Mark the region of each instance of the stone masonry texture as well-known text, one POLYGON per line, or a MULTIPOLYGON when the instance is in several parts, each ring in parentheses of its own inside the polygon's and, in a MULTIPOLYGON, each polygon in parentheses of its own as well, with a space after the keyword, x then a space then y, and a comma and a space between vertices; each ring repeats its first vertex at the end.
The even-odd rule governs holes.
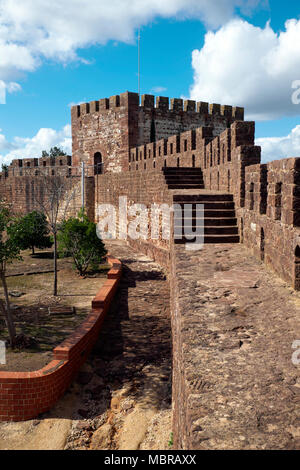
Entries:
POLYGON ((75 215, 81 206, 81 165, 85 164, 85 207, 90 218, 99 223, 100 218, 98 209, 101 204, 112 204, 116 209, 118 231, 123 235, 127 226, 119 218, 119 198, 127 196, 127 205, 143 204, 149 211, 153 205, 172 204, 177 201, 187 201, 192 205, 204 200, 207 237, 203 250, 189 253, 184 247, 162 237, 133 240, 124 238, 122 243, 156 261, 165 269, 169 276, 173 350, 173 429, 176 448, 185 449, 233 448, 238 449, 293 449, 299 447, 299 386, 296 367, 291 362, 292 342, 300 338, 299 323, 300 253, 300 158, 288 158, 261 165, 261 148, 255 145, 255 122, 244 120, 244 109, 227 105, 144 95, 126 92, 121 94, 72 107, 72 157, 15 160, 0 176, 0 199, 11 205, 15 212, 22 214, 34 209, 36 197, 43 191, 41 175, 46 172, 52 177, 60 175, 68 179, 71 191, 76 193, 67 215, 75 215))

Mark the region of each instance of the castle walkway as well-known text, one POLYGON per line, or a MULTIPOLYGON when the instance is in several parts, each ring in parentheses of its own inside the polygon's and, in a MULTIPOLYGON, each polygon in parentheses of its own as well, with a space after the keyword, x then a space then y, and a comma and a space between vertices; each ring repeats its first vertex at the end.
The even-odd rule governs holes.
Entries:
POLYGON ((49 414, 29 423, 7 423, 0 431, 2 448, 28 448, 105 449, 168 449, 169 434, 174 431, 174 445, 177 449, 300 449, 300 391, 299 366, 292 363, 293 343, 300 338, 300 292, 296 292, 258 261, 240 244, 205 245, 202 251, 188 253, 182 245, 174 246, 172 273, 170 278, 173 346, 173 425, 171 421, 171 372, 172 364, 169 284, 159 266, 121 242, 108 243, 110 252, 124 263, 124 275, 116 298, 102 330, 97 346, 72 388, 49 414))
POLYGON ((103 326, 98 342, 87 362, 82 368, 77 379, 65 395, 50 412, 42 416, 37 420, 19 423, 0 423, 0 449, 51 449, 55 450, 66 449, 86 450, 91 449, 146 449, 168 449, 168 443, 172 429, 171 418, 171 399, 172 389, 171 378, 172 358, 171 347, 170 302, 169 284, 160 266, 141 254, 137 254, 129 247, 121 243, 113 242, 108 245, 110 252, 123 261, 124 269, 118 292, 103 326))
POLYGON ((178 447, 192 449, 300 449, 300 388, 299 365, 293 364, 292 355, 297 359, 292 344, 300 338, 300 293, 295 291, 275 275, 269 271, 240 244, 227 245, 205 245, 203 250, 198 252, 187 252, 183 246, 174 246, 173 273, 171 286, 173 309, 172 307, 173 338, 176 331, 174 351, 176 374, 181 380, 174 384, 175 411, 173 428, 178 447))
POLYGON ((81 385, 81 395, 83 404, 73 423, 72 431, 68 439, 67 449, 115 449, 124 450, 147 449, 168 449, 168 443, 172 429, 171 419, 172 369, 170 302, 169 284, 160 266, 143 255, 135 253, 130 247, 121 242, 110 242, 105 244, 112 254, 123 262, 123 273, 118 292, 104 324, 97 344, 89 362, 87 375, 91 382, 81 385))

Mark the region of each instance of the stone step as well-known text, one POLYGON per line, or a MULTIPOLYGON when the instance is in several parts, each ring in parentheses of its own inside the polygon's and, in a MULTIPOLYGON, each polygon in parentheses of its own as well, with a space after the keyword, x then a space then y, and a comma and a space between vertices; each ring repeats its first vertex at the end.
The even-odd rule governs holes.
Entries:
MULTIPOLYGON (((196 224, 203 224, 201 221, 205 221, 204 222, 204 226, 210 227, 231 226, 236 226, 237 224, 237 219, 235 218, 206 218, 202 219, 198 219, 196 224)), ((183 224, 183 222, 182 218, 181 218, 174 219, 174 225, 175 223, 177 227, 183 224)), ((186 223, 190 225, 192 221, 195 222, 196 218, 194 216, 193 218, 189 218, 185 219, 186 223)))
POLYGON ((204 217, 207 218, 235 218, 235 210, 227 209, 205 209, 204 207, 204 217))
POLYGON ((175 182, 184 180, 185 182, 194 181, 199 181, 203 182, 203 176, 201 175, 165 175, 165 180, 170 182, 177 181, 175 182))
POLYGON ((233 201, 220 201, 216 202, 212 201, 203 201, 195 203, 188 202, 184 201, 184 202, 179 201, 175 203, 177 204, 175 205, 180 205, 183 209, 184 205, 192 205, 194 212, 196 209, 196 204, 203 205, 204 205, 204 210, 215 209, 222 209, 220 210, 229 209, 234 210, 235 206, 233 201))
POLYGON ((203 186, 203 190, 204 188, 204 182, 200 178, 189 180, 187 180, 184 178, 181 179, 177 179, 171 180, 167 179, 166 182, 167 185, 196 185, 194 184, 199 185, 199 184, 203 186))
POLYGON ((203 187, 204 189, 204 182, 201 178, 189 179, 181 178, 178 178, 174 179, 166 179, 166 182, 168 185, 173 184, 185 185, 196 184, 201 184, 203 187))
POLYGON ((171 176, 185 175, 188 176, 199 176, 199 175, 203 176, 203 175, 202 171, 196 171, 196 172, 188 170, 189 171, 177 171, 173 170, 175 171, 170 171, 164 172, 164 174, 166 177, 171 176))
MULTIPOLYGON (((234 243, 239 243, 240 241, 239 236, 237 235, 207 235, 205 236, 204 237, 204 244, 215 244, 234 243)), ((195 238, 194 240, 188 240, 184 238, 183 238, 181 239, 174 240, 175 245, 176 244, 182 244, 191 243, 195 242, 195 238)))
MULTIPOLYGON (((237 235, 239 234, 237 226, 213 226, 215 227, 208 226, 204 226, 204 234, 211 235, 237 235)), ((203 227, 203 225, 201 224, 197 225, 197 227, 193 225, 191 226, 190 224, 186 224, 184 228, 191 228, 194 230, 197 228, 203 227)), ((175 225, 177 234, 178 233, 183 233, 184 227, 181 225, 175 225), (182 230, 182 232, 179 231, 180 227, 182 230)))
POLYGON ((179 189, 204 189, 204 184, 186 183, 177 183, 173 184, 168 184, 168 189, 172 190, 179 189))
POLYGON ((205 194, 191 195, 175 195, 173 196, 173 200, 174 202, 193 203, 191 202, 199 203, 211 201, 219 202, 220 201, 233 201, 233 195, 231 194, 217 194, 203 193, 205 194))
POLYGON ((164 173, 170 173, 175 171, 179 171, 184 172, 189 171, 192 173, 202 173, 202 168, 196 167, 198 168, 195 168, 191 166, 164 166, 163 169, 164 173))

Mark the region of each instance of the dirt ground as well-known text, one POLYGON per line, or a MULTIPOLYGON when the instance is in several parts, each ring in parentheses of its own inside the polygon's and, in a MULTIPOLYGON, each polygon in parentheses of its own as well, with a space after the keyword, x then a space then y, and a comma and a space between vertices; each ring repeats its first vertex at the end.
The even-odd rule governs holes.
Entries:
POLYGON ((133 253, 126 245, 116 243, 111 247, 111 252, 124 262, 124 273, 116 296, 103 326, 102 332, 90 358, 82 368, 76 380, 66 394, 50 412, 36 419, 23 423, 0 423, 0 450, 9 449, 64 450, 139 450, 167 450, 172 429, 171 418, 171 367, 172 363, 170 315, 169 308, 169 287, 165 276, 160 267, 144 256, 133 253))
MULTIPOLYGON (((7 365, 0 365, 0 370, 19 371, 33 371, 41 368, 51 361, 53 348, 59 344, 80 325, 91 309, 91 301, 106 280, 107 269, 103 266, 103 270, 84 279, 79 277, 73 268, 72 258, 58 259, 58 298, 52 295, 53 288, 52 253, 39 250, 33 258, 28 251, 22 253, 23 261, 10 264, 7 274, 7 281, 17 334, 23 334, 28 338, 33 338, 33 343, 26 349, 11 351, 7 348, 7 365), (75 307, 74 314, 49 314, 49 307, 75 307)), ((9 340, 4 320, 0 316, 0 340, 9 340)), ((3 297, 3 289, 1 285, 0 296, 3 297)))

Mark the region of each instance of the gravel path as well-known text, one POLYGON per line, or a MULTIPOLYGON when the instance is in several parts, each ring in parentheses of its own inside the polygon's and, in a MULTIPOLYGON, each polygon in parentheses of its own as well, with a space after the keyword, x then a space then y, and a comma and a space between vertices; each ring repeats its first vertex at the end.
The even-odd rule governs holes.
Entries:
POLYGON ((0 449, 78 449, 82 450, 95 449, 168 449, 171 430, 171 333, 169 303, 169 286, 164 274, 159 266, 144 256, 136 254, 127 246, 117 242, 109 246, 111 253, 124 262, 124 272, 117 295, 107 317, 97 344, 90 358, 81 370, 77 380, 56 407, 40 419, 25 423, 0 423, 0 449))

